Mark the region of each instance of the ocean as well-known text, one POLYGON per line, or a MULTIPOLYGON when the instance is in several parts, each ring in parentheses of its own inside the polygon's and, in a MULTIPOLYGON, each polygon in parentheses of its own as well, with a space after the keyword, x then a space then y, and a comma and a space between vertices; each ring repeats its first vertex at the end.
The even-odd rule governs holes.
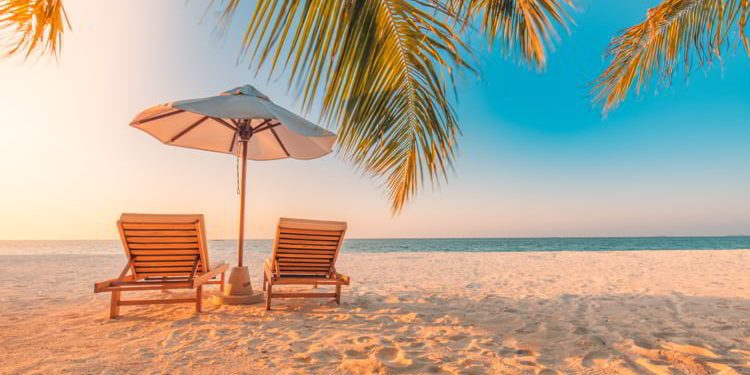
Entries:
MULTIPOLYGON (((541 238, 479 238, 385 239, 346 239, 344 246, 344 252, 495 252, 570 251, 613 251, 636 250, 689 250, 750 249, 750 236, 720 236, 718 237, 579 237, 541 238)), ((85 241, 0 241, 0 255, 83 254, 101 255, 122 254, 120 242, 116 240, 108 241, 87 240, 85 241)), ((210 240, 209 245, 210 251, 221 257, 229 256, 236 251, 236 240, 210 240)), ((246 240, 245 250, 251 253, 270 253, 271 240, 246 240)))

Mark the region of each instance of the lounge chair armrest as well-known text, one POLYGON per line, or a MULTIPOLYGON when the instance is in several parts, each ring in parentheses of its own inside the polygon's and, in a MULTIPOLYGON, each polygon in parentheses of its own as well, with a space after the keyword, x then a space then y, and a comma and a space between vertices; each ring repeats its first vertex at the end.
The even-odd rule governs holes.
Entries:
POLYGON ((273 264, 273 260, 271 259, 266 259, 264 262, 264 273, 267 279, 271 280, 274 276, 274 270, 275 268, 273 264))
POLYGON ((334 277, 338 280, 339 280, 345 285, 349 285, 350 283, 350 278, 347 276, 337 273, 336 272, 334 277))
POLYGON ((95 283, 94 288, 94 293, 104 292, 108 291, 106 289, 114 282, 119 281, 132 280, 133 276, 127 274, 131 267, 134 261, 130 259, 121 272, 118 278, 106 280, 104 281, 95 283))
POLYGON ((110 286, 112 282, 117 281, 119 280, 117 279, 111 279, 100 282, 96 282, 94 285, 94 293, 98 293, 106 291, 105 289, 110 286))
POLYGON ((222 263, 210 270, 196 277, 192 281, 192 287, 196 287, 200 286, 205 283, 211 279, 224 272, 228 269, 228 265, 226 263, 222 263))

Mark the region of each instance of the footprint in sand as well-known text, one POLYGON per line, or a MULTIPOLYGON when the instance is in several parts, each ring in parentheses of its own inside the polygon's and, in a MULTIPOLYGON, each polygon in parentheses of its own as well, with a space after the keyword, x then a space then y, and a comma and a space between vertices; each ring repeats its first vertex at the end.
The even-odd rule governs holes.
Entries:
POLYGON ((539 322, 531 322, 533 323, 526 324, 522 327, 518 329, 515 330, 516 333, 523 334, 530 334, 538 331, 540 326, 539 322))
POLYGON ((468 337, 467 335, 460 333, 452 335, 451 335, 447 337, 449 340, 454 341, 461 341, 467 339, 468 337))
POLYGON ((349 349, 344 352, 345 356, 348 358, 358 359, 362 359, 367 358, 368 355, 364 352, 357 350, 353 349, 349 349))
POLYGON ((597 360, 605 360, 610 357, 610 353, 603 351, 592 351, 587 354, 583 357, 582 362, 583 366, 587 367, 591 367, 596 366, 597 360))
POLYGON ((330 349, 319 349, 321 350, 314 351, 310 353, 310 356, 315 359, 315 363, 326 363, 331 361, 337 358, 339 354, 335 351, 330 349))
POLYGON ((424 346, 425 344, 424 342, 420 341, 414 341, 408 344, 408 346, 412 348, 420 348, 424 346))
POLYGON ((405 356, 405 353, 401 350, 397 348, 390 347, 386 347, 379 350, 376 354, 376 358, 382 362, 387 366, 392 367, 404 367, 412 365, 413 361, 405 356))
POLYGON ((573 334, 580 335, 585 335, 589 333, 588 329, 584 328, 586 327, 579 326, 578 328, 577 326, 573 332, 573 334))

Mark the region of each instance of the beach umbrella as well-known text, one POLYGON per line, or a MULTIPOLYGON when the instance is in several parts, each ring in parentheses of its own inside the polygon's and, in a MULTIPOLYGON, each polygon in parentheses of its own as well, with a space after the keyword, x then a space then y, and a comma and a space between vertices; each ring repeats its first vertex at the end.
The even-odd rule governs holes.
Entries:
POLYGON ((238 244, 238 265, 231 269, 224 299, 224 303, 249 303, 259 299, 253 296, 248 271, 243 262, 243 251, 247 160, 272 160, 289 158, 306 160, 321 157, 331 152, 336 135, 277 105, 251 85, 244 85, 210 97, 177 101, 148 108, 137 115, 129 125, 146 132, 165 144, 176 146, 231 154, 241 158, 240 201, 238 244))

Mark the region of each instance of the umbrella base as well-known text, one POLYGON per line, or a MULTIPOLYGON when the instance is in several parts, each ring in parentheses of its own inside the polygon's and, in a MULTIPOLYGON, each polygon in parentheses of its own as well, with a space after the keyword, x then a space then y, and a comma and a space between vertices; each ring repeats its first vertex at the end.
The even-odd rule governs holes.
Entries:
POLYGON ((250 305, 260 303, 264 301, 264 297, 262 292, 257 292, 249 295, 233 296, 223 295, 215 297, 216 302, 225 305, 250 305))
POLYGON ((217 298, 222 304, 233 305, 246 305, 259 303, 264 300, 262 292, 254 292, 252 289, 248 267, 231 267, 230 274, 225 286, 225 293, 217 298))

